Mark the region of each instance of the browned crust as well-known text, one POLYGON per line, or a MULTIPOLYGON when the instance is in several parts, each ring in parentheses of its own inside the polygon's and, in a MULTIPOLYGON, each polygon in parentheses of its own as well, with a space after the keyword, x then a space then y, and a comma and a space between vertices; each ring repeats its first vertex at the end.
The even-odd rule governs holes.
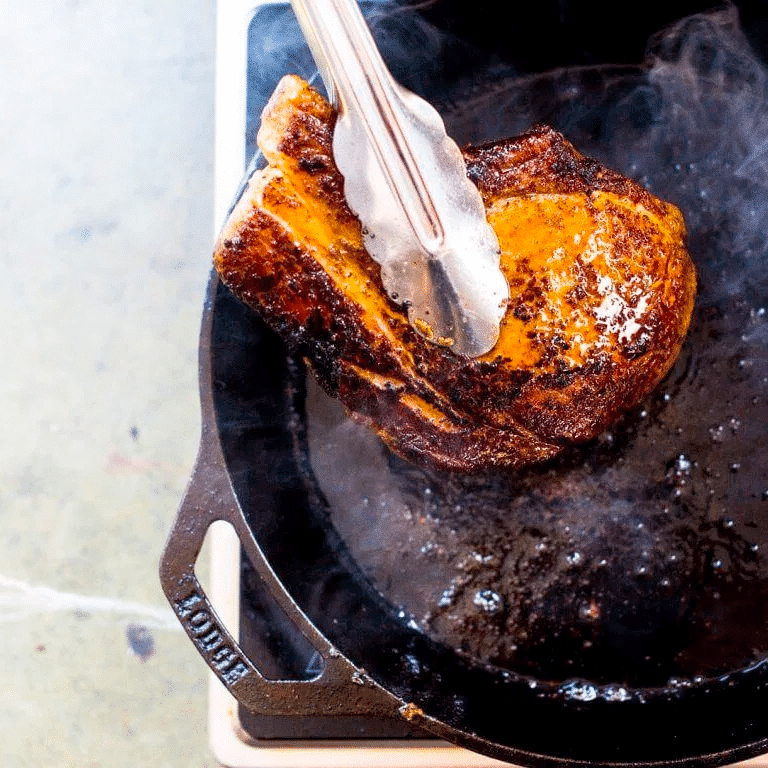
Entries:
POLYGON ((519 136, 478 146, 468 146, 463 149, 469 176, 480 190, 486 202, 503 196, 556 193, 568 194, 579 193, 590 194, 596 191, 610 192, 647 207, 661 217, 666 216, 671 206, 652 195, 636 182, 604 166, 597 161, 582 155, 560 133, 545 125, 536 125, 519 136))
MULTIPOLYGON (((517 138, 465 150, 468 172, 489 207, 506 200, 541 195, 570 195, 574 205, 602 207, 616 233, 615 258, 630 265, 637 252, 645 254, 644 270, 657 271, 659 300, 642 317, 642 328, 592 352, 575 366, 572 339, 562 333, 535 339, 535 330, 527 333, 539 356, 534 366, 522 367, 495 353, 471 361, 427 342, 411 328, 404 313, 384 298, 378 267, 363 250, 360 225, 345 203, 342 179, 332 160, 331 140, 334 115, 327 103, 297 79, 285 80, 265 112, 261 142, 268 160, 282 170, 272 179, 258 178, 236 206, 217 243, 214 262, 224 281, 308 361, 321 385, 345 404, 354 417, 374 429, 393 450, 413 461, 448 470, 471 471, 491 466, 517 467, 554 456, 565 444, 594 437, 653 388, 675 359, 687 329, 695 288, 694 269, 683 246, 684 229, 678 212, 631 181, 578 154, 560 134, 541 125, 517 138), (348 263, 357 294, 331 275, 323 261, 330 253, 335 265, 348 263), (670 223, 658 254, 648 246, 656 221, 670 223), (637 222, 623 200, 644 212, 637 222), (621 201, 598 199, 597 193, 609 193, 621 201), (315 207, 305 214, 305 202, 315 207)), ((541 271, 516 263, 510 278, 513 296, 509 311, 526 328, 541 301, 541 271)))

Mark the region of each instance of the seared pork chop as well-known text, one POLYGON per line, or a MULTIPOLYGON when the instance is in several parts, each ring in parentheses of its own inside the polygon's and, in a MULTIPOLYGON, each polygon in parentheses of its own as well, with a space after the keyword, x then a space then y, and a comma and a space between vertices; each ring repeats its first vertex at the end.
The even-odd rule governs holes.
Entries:
POLYGON ((335 114, 329 103, 297 77, 284 77, 263 113, 258 142, 268 166, 255 174, 224 226, 213 259, 222 279, 306 360, 323 388, 343 402, 353 417, 373 429, 390 448, 411 461, 445 470, 472 471, 495 466, 516 467, 553 457, 567 444, 591 439, 649 393, 669 369, 678 354, 690 320, 695 295, 695 271, 685 246, 685 228, 680 212, 630 180, 579 154, 561 134, 541 125, 518 137, 464 150, 468 174, 479 189, 501 247, 501 265, 512 291, 497 345, 484 356, 470 360, 426 340, 410 326, 404 309, 389 300, 380 281, 379 268, 363 248, 361 224, 345 203, 342 178, 333 161, 332 138, 335 114))

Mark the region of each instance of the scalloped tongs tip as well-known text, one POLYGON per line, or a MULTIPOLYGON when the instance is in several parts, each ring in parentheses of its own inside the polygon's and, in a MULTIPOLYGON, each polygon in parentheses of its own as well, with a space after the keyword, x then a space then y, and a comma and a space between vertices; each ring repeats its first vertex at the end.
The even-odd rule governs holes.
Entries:
POLYGON ((461 356, 477 357, 487 353, 496 344, 510 289, 500 268, 498 239, 487 221, 480 193, 467 177, 465 163, 457 145, 447 136, 444 124, 436 110, 424 100, 398 85, 389 73, 355 0, 290 0, 338 116, 333 139, 335 162, 343 176, 346 200, 363 224, 365 250, 380 264, 383 285, 392 300, 407 307, 409 321, 421 335, 461 356))

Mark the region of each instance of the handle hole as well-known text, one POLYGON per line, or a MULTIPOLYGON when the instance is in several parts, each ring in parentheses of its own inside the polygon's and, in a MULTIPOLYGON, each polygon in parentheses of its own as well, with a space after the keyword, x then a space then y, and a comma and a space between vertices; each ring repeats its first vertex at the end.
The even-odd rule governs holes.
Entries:
POLYGON ((225 521, 219 520, 211 524, 206 532, 200 552, 194 566, 195 575, 202 586, 221 623, 224 627, 236 640, 239 636, 239 540, 233 527, 225 521))
POLYGON ((269 680, 309 681, 320 676, 324 668, 324 660, 278 605, 243 553, 235 530, 228 522, 216 521, 207 531, 201 553, 196 566, 196 573, 221 621, 263 676, 269 680))

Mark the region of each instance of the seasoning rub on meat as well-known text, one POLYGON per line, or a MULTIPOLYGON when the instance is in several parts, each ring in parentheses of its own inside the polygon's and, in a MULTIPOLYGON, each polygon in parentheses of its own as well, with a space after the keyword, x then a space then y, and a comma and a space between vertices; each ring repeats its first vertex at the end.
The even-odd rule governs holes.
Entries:
POLYGON ((395 452, 419 464, 452 471, 521 466, 553 457, 569 443, 590 440, 651 391, 673 364, 688 328, 695 294, 695 271, 685 247, 685 227, 680 212, 630 180, 581 155, 559 133, 541 125, 516 138, 464 149, 468 174, 480 191, 501 247, 501 265, 510 285, 511 298, 496 346, 482 358, 466 359, 425 340, 409 325, 405 311, 388 299, 379 278, 379 267, 363 248, 361 224, 345 203, 342 178, 332 159, 332 136, 335 114, 328 103, 296 76, 284 77, 264 111, 258 141, 268 165, 255 175, 224 226, 213 257, 221 278, 306 360, 324 389, 341 400, 355 419, 372 428, 395 452))

